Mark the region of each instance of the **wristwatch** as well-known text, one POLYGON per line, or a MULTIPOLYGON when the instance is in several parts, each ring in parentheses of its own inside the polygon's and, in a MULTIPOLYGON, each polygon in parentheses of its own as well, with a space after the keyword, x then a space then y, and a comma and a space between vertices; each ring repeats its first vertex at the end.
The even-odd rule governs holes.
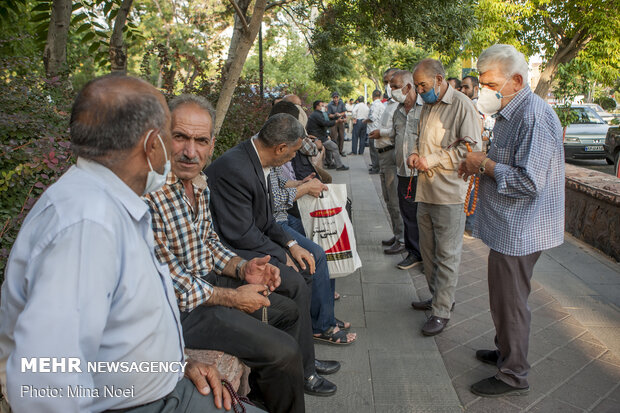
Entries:
POLYGON ((487 162, 489 159, 490 158, 486 157, 485 158, 481 163, 479 167, 479 172, 480 174, 484 174, 485 170, 486 170, 485 166, 487 162))
POLYGON ((235 274, 236 278, 241 280, 243 279, 242 277, 241 270, 244 264, 247 263, 247 260, 243 259, 241 259, 236 266, 235 270, 235 274))
POLYGON ((289 241, 286 245, 286 248, 290 250, 293 246, 298 244, 299 243, 295 240, 293 240, 289 241))

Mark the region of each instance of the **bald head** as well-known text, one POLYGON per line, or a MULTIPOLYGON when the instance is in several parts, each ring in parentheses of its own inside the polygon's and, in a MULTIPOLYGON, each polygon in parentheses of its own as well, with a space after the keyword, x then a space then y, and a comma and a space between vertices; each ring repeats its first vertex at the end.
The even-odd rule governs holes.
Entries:
POLYGON ((91 159, 106 157, 113 152, 124 151, 131 149, 139 142, 141 137, 149 130, 165 130, 168 126, 170 115, 165 100, 162 94, 150 84, 140 79, 122 75, 107 75, 88 82, 76 97, 72 110, 70 124, 70 131, 72 150, 76 155, 91 159))
POLYGON ((433 59, 428 58, 422 60, 414 67, 413 72, 414 78, 417 72, 422 72, 425 76, 430 77, 434 77, 440 75, 445 79, 445 71, 440 61, 433 59))
POLYGON ((293 105, 297 105, 301 106, 302 105, 302 101, 301 100, 297 95, 293 94, 287 94, 283 99, 283 101, 289 102, 295 104, 293 105))

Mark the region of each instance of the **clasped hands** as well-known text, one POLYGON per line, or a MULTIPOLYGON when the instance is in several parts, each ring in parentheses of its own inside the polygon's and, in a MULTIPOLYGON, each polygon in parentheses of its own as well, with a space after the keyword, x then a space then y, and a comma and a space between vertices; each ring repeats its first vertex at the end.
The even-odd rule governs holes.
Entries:
POLYGON ((270 306, 270 302, 267 296, 279 286, 281 281, 279 268, 269 263, 271 257, 268 255, 260 258, 254 258, 246 263, 243 268, 246 284, 241 286, 236 289, 238 301, 238 308, 244 312, 251 313, 261 308, 270 306))
POLYGON ((465 154, 465 159, 460 164, 458 170, 458 176, 462 178, 465 182, 471 176, 479 173, 480 166, 483 160, 486 158, 486 154, 483 152, 469 152, 465 154))

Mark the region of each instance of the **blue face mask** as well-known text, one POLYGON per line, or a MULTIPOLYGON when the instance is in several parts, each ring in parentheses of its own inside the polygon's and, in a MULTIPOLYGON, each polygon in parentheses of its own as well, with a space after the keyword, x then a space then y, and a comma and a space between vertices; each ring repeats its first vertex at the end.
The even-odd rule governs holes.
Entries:
POLYGON ((424 101, 424 102, 429 104, 433 104, 437 101, 438 97, 437 93, 435 92, 436 80, 434 80, 433 88, 427 92, 421 93, 420 95, 424 101))

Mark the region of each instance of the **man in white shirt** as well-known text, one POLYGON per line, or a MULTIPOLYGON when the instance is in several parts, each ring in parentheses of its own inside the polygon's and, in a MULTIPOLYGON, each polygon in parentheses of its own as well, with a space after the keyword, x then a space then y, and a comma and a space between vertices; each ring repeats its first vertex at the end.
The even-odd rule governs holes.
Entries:
POLYGON ((72 150, 78 157, 77 163, 43 194, 26 218, 9 257, 1 296, 0 325, 0 378, 4 395, 14 412, 99 412, 109 410, 152 412, 213 412, 231 408, 230 394, 222 388, 218 370, 205 364, 186 361, 183 353, 184 345, 177 302, 167 266, 159 264, 155 254, 150 212, 140 196, 161 187, 170 168, 170 115, 163 95, 145 81, 125 76, 109 75, 89 82, 78 95, 73 106, 70 125, 72 150))
MULTIPOLYGON (((370 107, 368 118, 365 122, 366 124, 367 136, 373 131, 380 128, 381 117, 384 111, 385 106, 381 100, 382 94, 380 90, 374 90, 372 94, 373 101, 370 107)), ((379 162, 378 153, 375 145, 375 141, 371 139, 369 142, 369 146, 371 162, 371 166, 369 170, 370 174, 379 174, 379 162)))
POLYGON ((357 154, 362 155, 366 145, 367 135, 364 121, 368 118, 369 109, 365 102, 363 96, 359 96, 356 104, 352 112, 352 116, 354 124, 352 142, 352 150, 351 154, 353 155, 357 154))

